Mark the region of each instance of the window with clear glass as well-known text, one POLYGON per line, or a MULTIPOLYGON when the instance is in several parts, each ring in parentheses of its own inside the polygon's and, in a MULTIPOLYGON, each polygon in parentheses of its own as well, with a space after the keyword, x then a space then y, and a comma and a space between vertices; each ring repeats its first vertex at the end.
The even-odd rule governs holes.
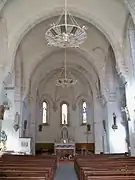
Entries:
POLYGON ((87 122, 87 117, 88 119, 87 114, 87 104, 84 100, 82 103, 82 108, 81 106, 82 110, 82 124, 86 124, 87 122))
POLYGON ((62 117, 61 122, 63 124, 68 124, 68 105, 65 103, 63 103, 61 107, 61 119, 62 117))
POLYGON ((48 122, 48 104, 45 100, 42 105, 42 111, 43 109, 42 116, 42 122, 43 124, 47 124, 48 122))

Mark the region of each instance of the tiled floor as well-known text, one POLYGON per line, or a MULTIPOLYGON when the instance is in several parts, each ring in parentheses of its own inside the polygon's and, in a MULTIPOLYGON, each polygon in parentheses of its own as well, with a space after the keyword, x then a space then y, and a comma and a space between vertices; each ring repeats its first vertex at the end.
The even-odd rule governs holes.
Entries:
POLYGON ((57 168, 56 173, 54 179, 55 180, 78 180, 78 179, 75 172, 74 167, 74 165, 70 163, 60 163, 57 168))

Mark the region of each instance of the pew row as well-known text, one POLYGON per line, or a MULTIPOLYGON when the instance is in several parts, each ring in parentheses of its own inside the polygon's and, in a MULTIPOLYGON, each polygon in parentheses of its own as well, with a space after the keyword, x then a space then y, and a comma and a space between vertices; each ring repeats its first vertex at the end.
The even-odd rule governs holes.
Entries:
POLYGON ((135 159, 134 157, 130 158, 132 157, 111 156, 103 155, 93 155, 95 156, 77 157, 75 158, 74 163, 74 167, 75 169, 79 180, 94 180, 98 179, 105 180, 108 178, 110 180, 110 179, 114 180, 125 179, 123 180, 135 179, 135 159))
POLYGON ((54 156, 47 156, 43 157, 35 156, 31 156, 23 155, 25 156, 13 155, 5 155, 0 158, 0 178, 1 180, 12 179, 16 180, 23 179, 28 180, 26 179, 44 180, 53 180, 54 176, 57 166, 57 158, 54 156))

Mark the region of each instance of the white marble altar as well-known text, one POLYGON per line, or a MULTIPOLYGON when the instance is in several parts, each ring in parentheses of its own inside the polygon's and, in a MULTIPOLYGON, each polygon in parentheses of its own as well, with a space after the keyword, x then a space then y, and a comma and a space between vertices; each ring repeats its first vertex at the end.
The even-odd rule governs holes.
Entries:
POLYGON ((61 130, 60 131, 60 139, 56 142, 54 144, 54 153, 57 155, 58 152, 59 154, 62 153, 63 155, 63 153, 67 154, 65 153, 71 154, 75 156, 75 151, 76 153, 75 147, 75 143, 72 137, 70 136, 69 135, 68 126, 66 124, 65 122, 62 126, 61 130))
POLYGON ((55 156, 59 150, 60 153, 60 151, 63 152, 63 151, 68 153, 70 151, 71 152, 72 150, 72 153, 75 157, 75 151, 76 153, 75 148, 75 143, 69 143, 63 144, 65 143, 61 144, 63 143, 55 143, 54 147, 55 146, 54 148, 55 150, 54 154, 55 152, 55 156))

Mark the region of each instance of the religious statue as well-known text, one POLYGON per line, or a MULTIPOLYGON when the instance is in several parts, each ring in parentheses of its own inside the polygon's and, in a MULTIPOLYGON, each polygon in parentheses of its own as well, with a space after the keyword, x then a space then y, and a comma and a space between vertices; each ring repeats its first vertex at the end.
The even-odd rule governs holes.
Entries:
POLYGON ((6 146, 7 136, 5 132, 6 131, 1 131, 0 136, 0 151, 5 151, 6 150, 6 146))
POLYGON ((4 115, 5 109, 4 105, 0 105, 0 120, 3 120, 4 119, 4 115))
POLYGON ((69 134, 68 126, 66 124, 66 120, 65 116, 62 117, 64 117, 61 129, 60 130, 60 137, 58 142, 55 141, 54 146, 54 153, 60 157, 60 158, 65 159, 70 158, 74 156, 75 156, 75 143, 72 138, 69 134))
POLYGON ((68 127, 66 125, 66 121, 64 119, 64 123, 61 129, 61 140, 64 142, 62 143, 67 143, 68 139, 68 127))

